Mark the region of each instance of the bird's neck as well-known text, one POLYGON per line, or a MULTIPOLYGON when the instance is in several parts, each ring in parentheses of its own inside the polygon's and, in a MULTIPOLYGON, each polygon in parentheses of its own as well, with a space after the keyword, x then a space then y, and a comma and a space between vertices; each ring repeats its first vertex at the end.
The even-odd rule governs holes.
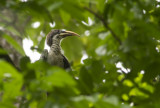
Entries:
POLYGON ((60 41, 59 39, 53 39, 52 42, 52 44, 50 48, 50 51, 58 55, 59 54, 61 54, 60 41))

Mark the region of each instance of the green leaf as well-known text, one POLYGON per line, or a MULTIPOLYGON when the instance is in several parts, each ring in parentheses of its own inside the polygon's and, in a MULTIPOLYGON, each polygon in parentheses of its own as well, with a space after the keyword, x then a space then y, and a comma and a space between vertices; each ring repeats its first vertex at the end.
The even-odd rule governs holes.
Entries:
POLYGON ((93 92, 93 86, 94 88, 92 76, 91 75, 85 67, 81 67, 79 75, 79 81, 78 79, 79 85, 80 86, 78 86, 82 93, 89 94, 93 92))
POLYGON ((7 54, 7 51, 1 48, 0 49, 0 54, 7 54))
POLYGON ((67 2, 65 1, 64 1, 62 8, 64 10, 68 13, 70 13, 70 17, 71 15, 74 19, 75 18, 80 21, 85 19, 84 15, 83 14, 83 10, 84 9, 80 8, 81 7, 72 1, 67 2), (77 15, 77 13, 78 13, 78 14, 77 15))
POLYGON ((0 102, 0 104, 1 108, 16 108, 12 103, 4 102, 0 102))
POLYGON ((65 25, 67 25, 71 17, 70 14, 69 14, 61 9, 60 12, 61 17, 65 25))
POLYGON ((44 77, 43 81, 47 84, 51 86, 53 86, 62 87, 67 85, 68 86, 75 86, 76 84, 76 82, 74 81, 70 75, 63 70, 59 68, 54 67, 54 68, 49 69, 46 74, 48 75, 45 77, 44 77))
POLYGON ((129 95, 132 96, 140 96, 144 98, 148 98, 149 96, 145 93, 144 93, 137 88, 133 88, 130 92, 129 95))
POLYGON ((62 1, 58 1, 54 3, 52 3, 52 4, 48 6, 48 10, 51 11, 52 11, 60 7, 63 3, 62 1))
POLYGON ((66 38, 66 39, 62 41, 61 45, 64 51, 64 54, 69 60, 74 61, 80 61, 80 60, 82 56, 82 47, 83 49, 82 42, 77 38, 79 37, 70 37, 66 38))
POLYGON ((16 8, 18 9, 22 9, 19 11, 27 11, 31 16, 44 18, 44 19, 48 21, 53 22, 53 21, 52 17, 50 13, 46 8, 46 7, 40 4, 36 1, 29 1, 25 2, 20 2, 17 6, 16 8), (42 12, 39 12, 40 11, 42 12), (42 15, 43 14, 45 15, 42 15))
POLYGON ((27 70, 28 67, 27 66, 28 63, 30 63, 30 61, 29 57, 23 57, 22 59, 21 57, 20 64, 20 68, 23 70, 27 70))
POLYGON ((129 87, 133 87, 133 83, 129 80, 124 80, 123 84, 129 87))
POLYGON ((0 84, 4 86, 3 87, 2 90, 4 91, 3 98, 4 101, 12 99, 14 99, 21 94, 21 89, 23 82, 22 75, 14 68, 9 64, 8 63, 4 61, 0 61, 0 79, 4 79, 2 80, 0 80, 0 84))
POLYGON ((14 40, 11 36, 5 35, 3 35, 3 38, 5 38, 7 42, 13 46, 13 48, 15 48, 21 55, 25 55, 24 51, 21 45, 20 45, 15 41, 17 40, 14 40))

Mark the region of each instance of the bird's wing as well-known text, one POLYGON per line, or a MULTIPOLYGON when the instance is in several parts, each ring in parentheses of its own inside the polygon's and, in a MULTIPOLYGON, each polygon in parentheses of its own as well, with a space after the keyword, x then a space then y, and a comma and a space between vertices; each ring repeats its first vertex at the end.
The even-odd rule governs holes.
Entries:
POLYGON ((46 49, 45 48, 41 54, 40 59, 41 60, 47 61, 48 54, 48 50, 46 49))
POLYGON ((63 56, 64 68, 65 69, 70 69, 70 65, 68 61, 65 56, 61 55, 63 56))

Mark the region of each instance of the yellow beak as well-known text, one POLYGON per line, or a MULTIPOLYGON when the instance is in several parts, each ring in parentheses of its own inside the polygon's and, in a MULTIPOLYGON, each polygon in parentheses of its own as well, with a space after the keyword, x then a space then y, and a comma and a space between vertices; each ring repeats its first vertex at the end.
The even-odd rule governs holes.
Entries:
POLYGON ((80 35, 74 32, 70 31, 62 31, 60 34, 60 36, 66 37, 67 36, 80 36, 80 35))

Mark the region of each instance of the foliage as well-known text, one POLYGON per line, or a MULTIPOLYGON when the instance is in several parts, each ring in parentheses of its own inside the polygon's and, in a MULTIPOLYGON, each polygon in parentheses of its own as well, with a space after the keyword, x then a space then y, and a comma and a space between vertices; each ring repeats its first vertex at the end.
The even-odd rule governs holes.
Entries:
MULTIPOLYGON (((0 60, 0 104, 1 108, 13 108, 17 107, 24 108, 128 108, 132 107, 137 108, 160 108, 160 85, 159 77, 160 71, 160 40, 160 2, 153 0, 82 0, 0 0, 0 38, 4 38, 22 57, 18 69, 8 62, 4 60, 0 60), (31 39, 33 42, 32 50, 40 52, 44 49, 45 35, 52 29, 64 29, 73 31, 80 34, 81 38, 74 37, 70 37, 62 41, 62 47, 65 55, 72 64, 72 71, 66 71, 58 67, 53 67, 42 61, 37 61, 32 64, 30 60, 24 53, 24 49, 13 36, 16 36, 22 39, 27 38, 31 39), (85 54, 88 57, 81 63, 80 61, 85 54), (34 23, 39 23, 40 25, 36 27, 34 23), (123 66, 118 66, 119 63, 123 66)), ((0 49, 0 54, 10 54, 11 52, 7 50, 4 47, 0 49)))

